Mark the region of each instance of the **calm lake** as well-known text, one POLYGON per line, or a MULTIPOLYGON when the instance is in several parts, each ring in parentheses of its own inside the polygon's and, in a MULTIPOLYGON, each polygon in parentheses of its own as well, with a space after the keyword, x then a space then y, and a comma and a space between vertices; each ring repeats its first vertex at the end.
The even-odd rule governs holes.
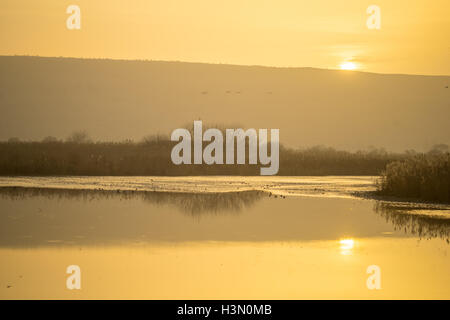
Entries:
POLYGON ((47 177, 0 177, 0 299, 281 299, 450 299, 450 206, 417 204, 373 200, 354 197, 355 192, 374 190, 374 177, 47 177), (81 270, 81 290, 66 289, 66 267, 77 264, 81 270), (368 277, 367 268, 373 265, 380 267, 381 289, 369 290, 366 284, 368 277))

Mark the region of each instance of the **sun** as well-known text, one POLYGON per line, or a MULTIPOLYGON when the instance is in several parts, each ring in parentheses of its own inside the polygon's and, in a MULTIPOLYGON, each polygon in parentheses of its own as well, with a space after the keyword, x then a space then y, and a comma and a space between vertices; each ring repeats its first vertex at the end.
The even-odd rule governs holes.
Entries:
POLYGON ((343 70, 353 70, 357 69, 357 67, 355 63, 351 62, 347 62, 349 61, 345 62, 344 62, 340 64, 340 69, 343 70))

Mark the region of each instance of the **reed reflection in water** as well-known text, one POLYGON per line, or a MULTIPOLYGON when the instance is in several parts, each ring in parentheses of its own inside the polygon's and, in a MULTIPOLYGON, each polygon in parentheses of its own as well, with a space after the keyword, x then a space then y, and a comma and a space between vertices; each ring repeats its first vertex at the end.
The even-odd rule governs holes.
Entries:
POLYGON ((394 230, 399 230, 405 233, 417 236, 421 239, 442 238, 449 244, 450 228, 450 211, 428 206, 423 206, 411 204, 404 204, 402 205, 380 201, 376 201, 374 208, 375 212, 384 218, 386 221, 394 226, 394 230))
POLYGON ((149 203, 159 206, 173 205, 183 212, 194 216, 204 214, 213 214, 236 213, 252 205, 259 199, 269 194, 261 191, 252 191, 209 193, 161 192, 136 191, 122 190, 118 191, 102 190, 66 189, 37 188, 5 187, 0 189, 0 197, 7 198, 13 200, 21 200, 32 197, 43 197, 49 200, 60 199, 70 199, 88 201, 92 202, 102 199, 118 199, 122 200, 141 199, 149 203))

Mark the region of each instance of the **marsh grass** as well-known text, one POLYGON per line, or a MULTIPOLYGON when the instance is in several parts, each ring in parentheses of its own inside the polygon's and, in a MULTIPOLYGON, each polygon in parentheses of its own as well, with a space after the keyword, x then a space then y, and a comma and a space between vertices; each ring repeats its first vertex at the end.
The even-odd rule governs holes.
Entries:
POLYGON ((417 155, 399 161, 395 161, 387 165, 378 182, 378 193, 383 195, 418 199, 422 200, 446 203, 450 203, 450 153, 431 153, 417 155))

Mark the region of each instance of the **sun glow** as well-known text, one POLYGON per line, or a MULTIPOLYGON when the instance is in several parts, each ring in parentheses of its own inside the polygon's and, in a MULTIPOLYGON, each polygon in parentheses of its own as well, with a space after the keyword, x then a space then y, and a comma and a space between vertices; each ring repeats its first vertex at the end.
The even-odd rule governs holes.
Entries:
POLYGON ((357 67, 355 63, 351 62, 344 62, 340 64, 340 69, 343 70, 355 70, 357 67))
POLYGON ((352 253, 352 248, 353 250, 355 242, 354 240, 350 238, 351 239, 342 239, 339 241, 340 245, 341 254, 344 255, 348 255, 352 253))

